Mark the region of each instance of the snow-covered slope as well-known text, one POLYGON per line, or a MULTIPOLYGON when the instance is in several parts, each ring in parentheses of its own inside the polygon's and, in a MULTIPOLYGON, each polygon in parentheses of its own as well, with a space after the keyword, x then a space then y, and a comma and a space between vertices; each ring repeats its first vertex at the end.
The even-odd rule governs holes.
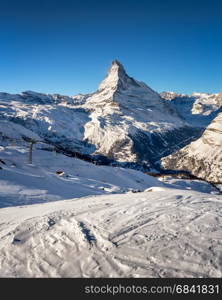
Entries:
POLYGON ((21 142, 26 140, 26 141, 30 140, 37 142, 41 142, 42 140, 38 135, 30 130, 29 130, 23 126, 13 122, 4 120, 0 120, 0 145, 1 145, 6 142, 6 144, 10 141, 19 141, 21 142))
POLYGON ((113 193, 123 193, 133 190, 143 190, 151 186, 162 186, 161 182, 154 178, 136 170, 119 168, 120 167, 99 166, 74 158, 69 157, 55 152, 51 149, 43 150, 49 146, 42 144, 34 146, 33 155, 33 164, 28 164, 28 148, 24 146, 0 146, 0 207, 38 203, 73 198, 77 198, 85 196, 113 193))
POLYGON ((5 208, 0 209, 0 277, 217 277, 222 278, 222 251, 221 246, 222 224, 222 213, 221 196, 209 195, 189 191, 161 188, 150 188, 147 192, 134 194, 116 195, 106 195, 19 207, 5 208))
POLYGON ((203 134, 198 140, 183 148, 179 151, 173 154, 162 159, 162 164, 165 168, 169 169, 173 169, 188 170, 193 174, 199 177, 207 180, 211 182, 222 183, 222 118, 222 113, 221 112, 211 123, 206 129, 203 134))

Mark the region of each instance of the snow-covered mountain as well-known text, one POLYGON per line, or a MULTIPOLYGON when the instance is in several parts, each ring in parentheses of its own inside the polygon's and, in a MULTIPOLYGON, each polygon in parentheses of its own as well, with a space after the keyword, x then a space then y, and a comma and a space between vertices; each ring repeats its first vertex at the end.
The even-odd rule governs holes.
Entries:
POLYGON ((120 63, 115 60, 112 64, 107 76, 101 83, 98 89, 95 93, 70 97, 56 94, 49 95, 27 91, 18 95, 0 93, 0 119, 10 121, 25 127, 38 135, 45 141, 58 146, 68 151, 97 156, 102 155, 119 162, 126 163, 146 164, 148 166, 163 156, 169 154, 185 145, 199 134, 199 130, 188 125, 187 121, 182 119, 177 111, 170 102, 166 101, 144 83, 129 77, 120 63))
POLYGON ((201 93, 194 93, 190 95, 183 94, 179 94, 172 92, 163 92, 159 95, 165 100, 169 100, 171 104, 188 123, 197 128, 204 129, 209 125, 212 120, 216 117, 218 113, 222 111, 221 106, 222 108, 222 93, 213 94, 201 93))
POLYGON ((198 114, 209 115, 213 112, 218 110, 222 105, 222 92, 220 93, 215 94, 197 93, 193 93, 192 96, 196 98, 196 100, 192 109, 193 114, 198 114))
MULTIPOLYGON (((206 127, 221 111, 222 93, 212 94, 194 93, 190 96, 169 92, 165 92, 160 95, 145 84, 128 76, 122 65, 116 59, 112 64, 105 79, 101 83, 95 93, 85 95, 79 94, 73 97, 56 94, 50 95, 27 91, 20 94, 14 94, 0 93, 0 136, 1 144, 8 145, 8 141, 18 145, 23 141, 31 138, 35 140, 54 145, 70 153, 78 153, 95 157, 106 156, 111 162, 116 161, 128 166, 142 165, 148 167, 163 157, 168 157, 162 161, 169 161, 169 155, 181 149, 200 136, 206 127)), ((181 162, 176 163, 174 159, 175 165, 169 164, 170 169, 182 168, 189 169, 190 167, 181 162)), ((209 129, 215 122, 205 131, 212 133, 211 141, 215 139, 217 134, 209 129)), ((191 171, 196 175, 200 173, 195 168, 191 171)), ((212 157, 218 154, 213 153, 216 149, 212 148, 212 157)), ((205 140, 205 133, 200 140, 205 140)), ((184 149, 191 149, 192 144, 184 149)), ((209 176, 200 175, 204 178, 208 178, 209 176)), ((182 149, 180 153, 185 153, 182 149)), ((199 161, 196 156, 195 161, 199 161)), ((177 157, 177 154, 171 156, 177 157)))
POLYGON ((193 174, 208 181, 216 183, 222 183, 222 118, 222 113, 219 113, 218 115, 211 123, 206 129, 203 134, 199 139, 195 141, 173 154, 162 159, 162 164, 166 169, 188 170, 193 174))
MULTIPOLYGON (((71 151, 75 151, 83 153, 91 153, 96 147, 87 144, 84 140, 84 125, 90 120, 89 115, 85 110, 78 107, 79 102, 83 100, 85 96, 77 96, 73 98, 67 96, 57 95, 49 95, 28 91, 21 94, 12 94, 0 93, 0 120, 18 124, 35 133, 41 137, 45 141, 64 148, 71 151)), ((6 134, 5 129, 3 134, 6 134)))
POLYGON ((161 98, 159 94, 148 87, 145 83, 135 80, 127 75, 122 65, 117 61, 113 61, 112 65, 107 76, 100 85, 98 91, 87 98, 83 107, 91 111, 90 118, 92 120, 85 125, 85 139, 91 144, 96 145, 96 153, 102 154, 119 161, 142 162, 148 163, 157 160, 165 153, 170 153, 178 144, 183 143, 188 138, 192 137, 194 130, 187 125, 180 117, 175 109, 168 103, 161 98))

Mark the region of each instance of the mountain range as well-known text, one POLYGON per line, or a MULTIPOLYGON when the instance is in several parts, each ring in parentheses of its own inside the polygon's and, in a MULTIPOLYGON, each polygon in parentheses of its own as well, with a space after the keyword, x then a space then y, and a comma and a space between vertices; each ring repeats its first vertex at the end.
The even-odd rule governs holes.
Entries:
MULTIPOLYGON (((195 93, 189 96, 170 92, 157 93, 144 83, 129 76, 120 62, 114 59, 105 79, 100 84, 96 92, 84 95, 68 96, 56 94, 51 95, 28 91, 18 94, 0 93, 0 106, 1 140, 14 139, 17 143, 25 138, 37 135, 36 140, 49 144, 67 153, 93 159, 104 163, 154 171, 161 168, 186 170, 203 178, 212 178, 205 174, 210 172, 205 159, 205 148, 199 145, 212 145, 215 137, 216 146, 212 150, 220 153, 220 147, 218 143, 221 130, 211 130, 215 126, 220 127, 221 121, 222 93, 215 94, 195 93), (203 153, 200 160, 194 155, 194 159, 196 164, 194 169, 192 163, 185 161, 184 156, 186 152, 193 153, 193 145, 198 145, 199 151, 203 153), (211 132, 210 139, 206 138, 211 132), (197 171, 198 167, 202 171, 197 171)), ((214 170, 218 170, 217 182, 221 174, 220 167, 214 164, 214 170)), ((215 155, 211 155, 212 160, 215 155)))

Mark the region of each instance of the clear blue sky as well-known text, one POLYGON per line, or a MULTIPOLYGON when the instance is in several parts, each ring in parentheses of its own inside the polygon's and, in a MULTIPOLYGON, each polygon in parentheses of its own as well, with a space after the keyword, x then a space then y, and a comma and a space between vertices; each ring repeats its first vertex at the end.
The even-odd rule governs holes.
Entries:
POLYGON ((124 65, 128 74, 137 79, 145 82, 152 88, 158 91, 169 90, 184 93, 199 91, 212 93, 222 91, 222 5, 221 1, 211 0, 206 1, 174 0, 153 1, 145 0, 100 0, 52 1, 46 0, 14 1, 6 0, 0 2, 0 91, 16 93, 26 90, 31 90, 48 93, 58 93, 70 95, 95 91, 99 83, 103 79, 112 60, 117 58, 124 65))

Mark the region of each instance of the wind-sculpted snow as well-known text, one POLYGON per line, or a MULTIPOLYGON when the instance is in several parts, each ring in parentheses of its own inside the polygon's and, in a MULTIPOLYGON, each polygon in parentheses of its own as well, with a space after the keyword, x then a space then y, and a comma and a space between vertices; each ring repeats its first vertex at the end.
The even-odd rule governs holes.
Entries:
POLYGON ((130 193, 123 195, 108 195, 61 201, 51 203, 0 209, 0 277, 158 277, 222 277, 222 251, 221 246, 222 224, 222 209, 220 196, 208 195, 196 192, 163 188, 150 188, 145 192, 137 194, 130 193))
POLYGON ((222 113, 220 113, 211 123, 206 129, 200 139, 183 148, 177 152, 169 156, 162 159, 162 164, 165 168, 169 169, 173 169, 188 170, 193 174, 199 177, 215 183, 222 183, 222 123, 222 113))

